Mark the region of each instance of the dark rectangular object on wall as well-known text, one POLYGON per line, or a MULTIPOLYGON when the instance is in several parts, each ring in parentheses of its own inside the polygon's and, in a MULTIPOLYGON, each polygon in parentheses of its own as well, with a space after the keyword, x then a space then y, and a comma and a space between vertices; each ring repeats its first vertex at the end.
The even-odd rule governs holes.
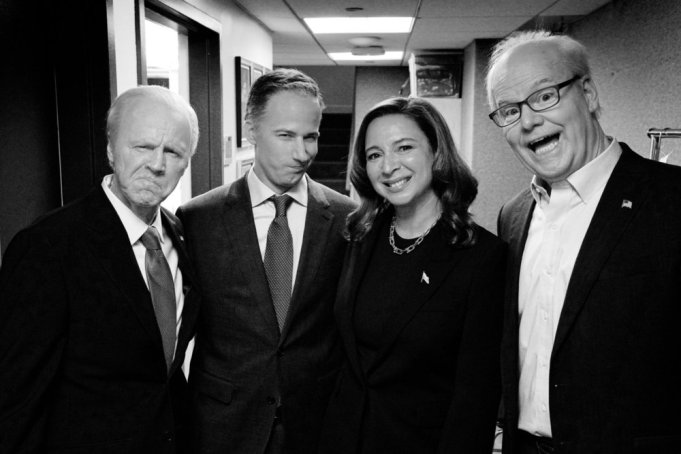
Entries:
POLYGON ((421 97, 452 97, 461 98, 461 92, 463 61, 463 55, 460 53, 446 53, 442 54, 411 55, 410 63, 411 77, 416 79, 415 87, 415 95, 421 97))

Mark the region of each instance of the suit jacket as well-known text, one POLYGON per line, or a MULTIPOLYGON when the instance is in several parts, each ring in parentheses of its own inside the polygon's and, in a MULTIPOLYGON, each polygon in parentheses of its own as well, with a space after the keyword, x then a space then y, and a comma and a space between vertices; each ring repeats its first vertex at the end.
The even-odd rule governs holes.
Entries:
MULTIPOLYGON (((678 333, 681 307, 681 168, 651 161, 637 155, 622 143, 623 153, 608 182, 581 246, 568 287, 554 342, 550 366, 549 401, 552 431, 557 454, 610 453, 614 454, 675 452, 681 444, 679 429, 681 425, 681 373, 676 360, 681 352, 681 337, 678 333)), ((518 363, 518 283, 521 260, 534 205, 530 192, 526 190, 502 208, 499 220, 499 235, 510 243, 505 334, 503 339, 503 367, 506 420, 504 432, 504 453, 511 453, 517 427, 519 370, 518 363)))
POLYGON ((352 454, 358 451, 361 443, 364 452, 389 453, 442 453, 489 454, 492 450, 497 410, 501 393, 499 357, 503 309, 503 283, 506 258, 505 245, 488 231, 476 226, 477 240, 475 246, 462 248, 449 245, 443 233, 415 271, 413 284, 405 283, 400 308, 386 324, 382 339, 369 368, 363 368, 358 353, 353 316, 357 293, 363 276, 371 263, 372 252, 376 243, 388 239, 380 235, 382 223, 389 222, 390 216, 383 214, 362 242, 353 243, 348 252, 335 307, 335 314, 347 356, 326 416, 320 453, 352 454), (429 277, 429 283, 422 281, 422 271, 429 277))
POLYGON ((346 216, 355 204, 350 199, 308 179, 308 203, 301 255, 286 322, 280 335, 257 238, 246 177, 226 186, 217 188, 192 200, 177 211, 184 223, 190 252, 195 261, 199 281, 205 296, 199 320, 189 379, 193 399, 191 411, 196 452, 262 453, 266 447, 275 417, 279 417, 286 431, 288 451, 297 454, 315 452, 324 409, 340 365, 342 353, 333 321, 332 307, 346 243, 342 235, 346 216))
POLYGON ((0 273, 0 453, 48 452, 71 453, 175 453, 182 425, 177 413, 183 405, 186 383, 181 366, 197 313, 196 291, 190 290, 193 278, 182 242, 180 225, 175 217, 162 209, 163 223, 177 250, 185 288, 185 303, 174 363, 168 372, 150 295, 136 261, 124 226, 102 189, 98 187, 82 199, 47 215, 16 235, 8 247, 0 273))

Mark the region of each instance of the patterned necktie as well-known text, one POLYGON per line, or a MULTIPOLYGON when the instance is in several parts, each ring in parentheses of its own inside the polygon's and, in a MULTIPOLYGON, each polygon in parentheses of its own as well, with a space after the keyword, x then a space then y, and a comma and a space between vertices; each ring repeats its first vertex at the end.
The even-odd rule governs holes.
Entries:
POLYGON ((293 251, 292 238, 286 215, 287 210, 292 201, 291 197, 287 195, 271 197, 275 205, 276 213, 268 231, 264 263, 265 269, 276 314, 280 331, 284 324, 291 297, 292 285, 293 251))
POLYGON ((169 370, 173 360, 176 338, 176 311, 177 311, 173 278, 168 264, 161 248, 157 230, 151 225, 140 239, 146 249, 145 260, 145 268, 156 318, 162 338, 164 353, 168 370, 169 370))

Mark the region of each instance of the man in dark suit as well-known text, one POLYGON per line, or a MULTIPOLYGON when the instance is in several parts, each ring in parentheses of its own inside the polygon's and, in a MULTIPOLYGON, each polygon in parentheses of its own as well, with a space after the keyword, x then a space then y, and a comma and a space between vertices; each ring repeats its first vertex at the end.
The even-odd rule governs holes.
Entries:
POLYGON ((504 453, 609 454, 676 452, 681 444, 681 386, 681 373, 676 360, 681 350, 681 338, 678 334, 681 305, 681 169, 641 158, 625 144, 605 134, 598 121, 599 99, 583 46, 567 36, 553 36, 545 32, 527 32, 504 39, 494 50, 487 79, 491 116, 522 163, 535 174, 531 186, 501 208, 498 234, 510 244, 506 323, 502 349, 506 421, 504 428, 504 453))
POLYGON ((192 108, 177 95, 161 87, 136 87, 121 94, 112 105, 107 118, 108 143, 107 155, 114 174, 106 176, 100 185, 83 198, 47 215, 17 234, 7 249, 0 272, 0 453, 60 452, 99 453, 173 453, 180 450, 182 425, 180 418, 186 406, 186 381, 181 368, 197 313, 197 300, 179 221, 159 205, 177 184, 197 146, 199 124, 192 108))
POLYGON ((195 260, 198 278, 204 295, 191 367, 190 384, 193 399, 191 417, 196 452, 227 452, 236 454, 281 453, 302 454, 316 452, 323 414, 341 362, 341 349, 333 319, 333 302, 346 244, 342 235, 346 215, 355 207, 351 200, 311 180, 305 173, 316 154, 323 105, 318 86, 311 78, 296 70, 278 69, 256 79, 249 95, 245 126, 246 135, 255 148, 255 164, 248 174, 228 186, 220 187, 194 199, 177 211, 185 226, 190 254, 195 260), (287 264, 270 265, 275 257, 288 257, 287 264), (288 240, 282 241, 275 233, 283 230, 288 240), (278 199, 288 201, 281 207, 275 207, 278 199))

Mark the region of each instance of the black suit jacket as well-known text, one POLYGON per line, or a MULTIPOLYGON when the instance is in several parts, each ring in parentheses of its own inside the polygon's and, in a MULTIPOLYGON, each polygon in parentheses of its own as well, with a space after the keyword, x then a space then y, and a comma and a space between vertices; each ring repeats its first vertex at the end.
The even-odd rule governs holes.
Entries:
POLYGON ((176 452, 176 433, 182 429, 175 412, 181 408, 186 385, 181 366, 197 313, 196 292, 191 290, 192 274, 182 242, 180 225, 175 217, 162 209, 163 222, 177 250, 185 288, 185 303, 174 363, 168 374, 161 339, 151 300, 122 223, 102 189, 98 187, 84 198, 46 216, 16 235, 8 247, 0 273, 0 452, 127 453, 176 452))
POLYGON ((192 420, 196 452, 262 453, 268 441, 278 405, 287 438, 287 449, 294 454, 315 453, 324 409, 341 361, 341 350, 333 320, 332 307, 346 243, 342 236, 346 216, 355 205, 350 199, 308 179, 308 203, 301 255, 287 319, 280 335, 256 234, 247 182, 245 176, 228 186, 220 187, 194 199, 177 211, 184 223, 190 252, 195 261, 199 281, 204 295, 189 379, 192 392, 192 420))
MULTIPOLYGON (((681 168, 650 161, 639 156, 622 143, 623 153, 608 182, 580 249, 568 287, 554 342, 550 367, 549 400, 552 431, 558 454, 610 453, 614 454, 675 452, 681 445, 679 430, 681 426, 681 373, 677 363, 681 348, 679 325, 681 318, 681 168)), ((503 343, 503 367, 506 420, 504 432, 504 453, 511 453, 517 427, 519 370, 518 365, 518 283, 521 260, 534 205, 530 192, 526 190, 502 208, 499 220, 499 234, 510 244, 505 333, 503 343)))
POLYGON ((477 242, 473 247, 460 248, 449 245, 441 233, 437 245, 414 272, 414 282, 404 284, 404 297, 400 308, 385 326, 381 344, 369 368, 362 367, 358 353, 353 318, 356 295, 376 243, 388 239, 378 235, 383 229, 379 226, 391 218, 384 214, 362 242, 351 244, 340 283, 335 313, 347 356, 326 416, 320 453, 351 454, 357 452, 361 443, 365 452, 388 453, 444 453, 489 454, 492 449, 496 417, 501 391, 499 356, 503 309, 503 283, 506 259, 505 244, 485 230, 476 226, 477 242), (429 284, 422 280, 422 271, 429 277, 429 284))

